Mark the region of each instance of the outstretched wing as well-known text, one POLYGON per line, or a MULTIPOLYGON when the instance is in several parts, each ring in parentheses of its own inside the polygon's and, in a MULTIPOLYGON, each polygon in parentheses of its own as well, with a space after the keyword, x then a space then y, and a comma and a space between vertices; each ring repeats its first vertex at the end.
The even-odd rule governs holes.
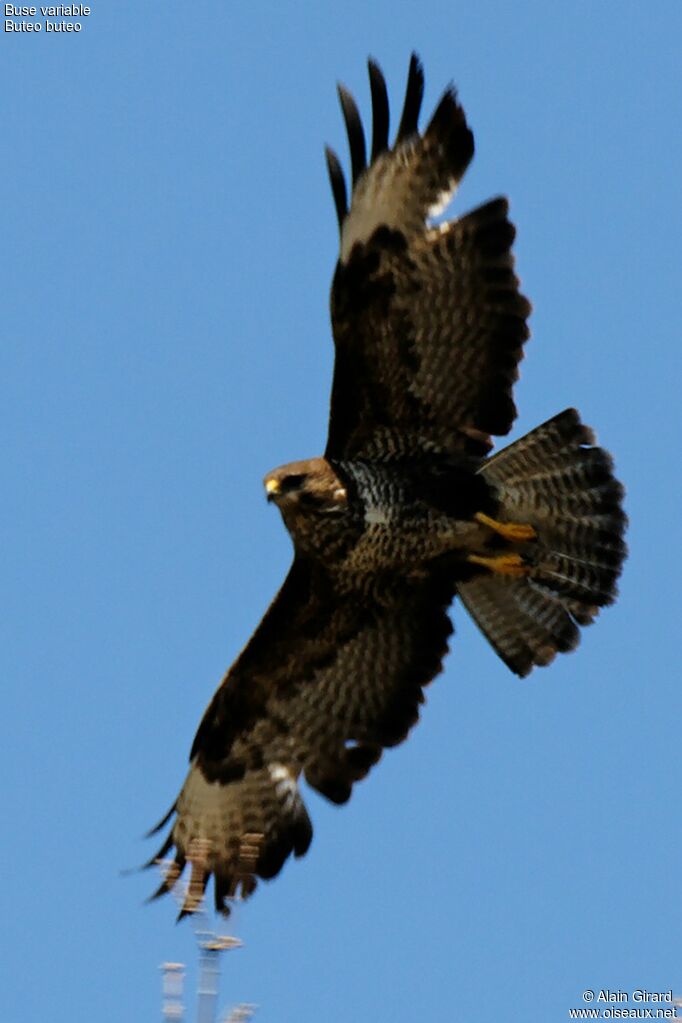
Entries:
POLYGON ((385 82, 377 64, 369 62, 373 110, 373 136, 370 165, 366 166, 364 133, 356 105, 347 90, 339 89, 350 145, 353 189, 348 210, 345 181, 337 156, 328 148, 327 160, 341 233, 340 255, 332 287, 331 306, 336 355, 326 456, 332 458, 401 456, 427 451, 486 453, 491 446, 490 434, 507 434, 517 413, 511 395, 528 330, 526 322, 531 306, 519 292, 510 251, 515 232, 508 218, 508 201, 497 198, 460 219, 432 226, 428 220, 449 202, 474 153, 473 137, 452 87, 445 92, 426 130, 419 136, 417 126, 423 90, 423 72, 414 54, 410 64, 404 108, 394 147, 388 149, 388 103, 385 82))
POLYGON ((190 774, 170 815, 176 814, 172 829, 157 857, 163 857, 176 848, 168 878, 156 894, 161 894, 174 884, 188 861, 193 873, 183 912, 195 909, 212 873, 215 878, 216 909, 227 911, 225 900, 239 888, 248 896, 255 886, 255 875, 268 879, 278 873, 288 856, 305 854, 313 832, 297 783, 302 772, 310 785, 337 804, 349 799, 353 783, 365 776, 385 748, 401 742, 417 719, 423 688, 440 670, 451 628, 447 612, 454 586, 433 574, 411 581, 385 582, 371 594, 338 593, 323 570, 297 557, 281 590, 251 640, 220 685, 203 718, 192 748, 190 774))

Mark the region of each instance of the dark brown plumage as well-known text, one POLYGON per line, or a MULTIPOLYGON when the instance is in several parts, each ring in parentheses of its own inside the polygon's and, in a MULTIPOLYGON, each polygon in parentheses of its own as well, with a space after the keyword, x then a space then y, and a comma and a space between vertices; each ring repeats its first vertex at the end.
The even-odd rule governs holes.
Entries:
POLYGON ((274 877, 290 854, 304 855, 313 832, 299 789, 300 776, 331 801, 343 804, 385 749, 402 741, 418 717, 424 686, 440 671, 452 628, 447 609, 457 593, 503 661, 519 676, 577 646, 581 627, 612 601, 625 552, 621 486, 613 478, 611 461, 573 409, 565 411, 490 459, 492 435, 506 435, 516 415, 512 391, 528 330, 529 303, 520 293, 510 250, 514 236, 505 199, 496 199, 455 221, 434 225, 429 218, 451 198, 473 155, 473 137, 453 89, 447 90, 422 136, 416 131, 424 86, 421 66, 413 55, 396 142, 390 149, 387 89, 377 63, 369 62, 373 125, 369 167, 363 126, 353 97, 341 86, 339 94, 350 145, 352 190, 350 207, 341 163, 328 148, 327 161, 342 241, 330 299, 336 355, 326 456, 284 466, 265 477, 266 495, 277 504, 294 543, 295 559, 286 581, 257 630, 213 696, 193 743, 189 776, 167 819, 176 818, 159 855, 176 852, 160 894, 175 883, 189 861, 191 869, 183 913, 196 909, 213 874, 216 908, 227 912, 229 897, 254 891, 257 877, 274 877))

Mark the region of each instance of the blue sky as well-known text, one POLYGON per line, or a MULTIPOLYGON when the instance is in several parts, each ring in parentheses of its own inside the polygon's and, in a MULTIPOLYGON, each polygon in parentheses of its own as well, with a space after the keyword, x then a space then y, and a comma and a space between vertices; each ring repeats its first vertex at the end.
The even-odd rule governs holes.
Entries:
POLYGON ((259 1003, 258 1020, 420 1019, 562 1021, 587 987, 682 991, 677 920, 682 896, 680 857, 679 474, 674 468, 680 432, 680 9, 678 3, 527 3, 309 4, 96 0, 78 36, 2 34, 0 69, 5 166, 0 233, 3 240, 2 459, 3 712, 0 727, 3 791, 3 980, 0 1009, 4 1021, 159 1019, 159 962, 185 961, 193 989, 196 957, 191 926, 175 926, 172 902, 141 906, 157 878, 118 875, 154 851, 140 836, 167 810, 182 782, 194 729, 219 679, 252 631, 286 571, 291 548, 278 515, 262 498, 264 471, 323 449, 332 361, 327 305, 338 234, 321 151, 325 141, 347 156, 334 82, 344 80, 367 112, 366 56, 380 60, 396 105, 412 48, 425 61, 427 109, 454 79, 476 135, 477 154, 454 208, 455 215, 498 193, 508 194, 517 231, 518 270, 534 307, 514 438, 568 405, 576 405, 613 453, 628 490, 631 550, 619 603, 589 630, 579 651, 521 683, 509 674, 457 607, 452 654, 409 741, 386 758, 343 810, 307 795, 316 835, 310 852, 240 910, 236 927, 247 945, 226 964, 221 1001, 259 1003))

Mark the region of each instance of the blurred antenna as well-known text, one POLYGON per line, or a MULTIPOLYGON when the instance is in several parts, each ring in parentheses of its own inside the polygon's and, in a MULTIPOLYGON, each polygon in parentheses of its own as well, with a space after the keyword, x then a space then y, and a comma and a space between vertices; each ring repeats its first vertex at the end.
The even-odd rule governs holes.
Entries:
POLYGON ((253 1017, 256 1006, 246 1004, 242 1004, 233 1010, 228 1017, 224 1017, 224 1023, 247 1023, 253 1017))
POLYGON ((203 908, 195 915, 201 918, 193 922, 199 949, 199 969, 197 1011, 197 1023, 216 1023, 216 1018, 220 973, 220 953, 242 947, 243 942, 235 937, 226 935, 220 935, 208 929, 208 915, 203 908))
POLYGON ((182 1023, 184 1015, 184 1006, 182 1001, 184 985, 184 965, 179 963, 166 962, 160 967, 163 972, 162 989, 162 1011, 164 1023, 182 1023))
MULTIPOLYGON (((197 1010, 196 1023, 217 1023, 217 1004, 219 988, 221 957, 223 953, 242 947, 242 941, 235 936, 220 934, 211 927, 211 921, 203 900, 197 900, 191 890, 192 878, 188 883, 176 882, 171 890, 180 910, 191 902, 194 907, 190 915, 199 951, 199 974, 197 990, 197 1010)), ((184 965, 177 963, 163 963, 163 1023, 182 1023, 184 1016, 183 994, 185 971, 184 965)), ((239 862, 236 877, 242 892, 249 894, 255 886, 254 874, 263 835, 249 833, 242 837, 239 862)), ((225 1011, 221 1017, 222 1023, 247 1023, 254 1016, 256 1005, 243 1003, 229 1011, 225 1011)), ((227 899, 233 912, 244 899, 236 894, 227 899)), ((158 866, 167 878, 174 864, 159 860, 158 866)))

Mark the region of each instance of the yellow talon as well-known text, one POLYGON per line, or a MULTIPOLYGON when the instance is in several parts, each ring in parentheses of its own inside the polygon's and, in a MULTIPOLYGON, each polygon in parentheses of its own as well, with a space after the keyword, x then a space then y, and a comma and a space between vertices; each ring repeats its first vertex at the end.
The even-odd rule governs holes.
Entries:
POLYGON ((522 557, 516 553, 511 553, 488 557, 473 554, 467 555, 467 559, 470 563, 480 565, 497 574, 513 577, 521 577, 526 576, 530 573, 531 569, 524 561, 522 557))
POLYGON ((537 533, 534 527, 529 524, 509 522, 500 522, 481 512, 479 512, 474 515, 475 520, 482 524, 487 526, 505 539, 512 542, 518 542, 531 540, 537 538, 537 533))

